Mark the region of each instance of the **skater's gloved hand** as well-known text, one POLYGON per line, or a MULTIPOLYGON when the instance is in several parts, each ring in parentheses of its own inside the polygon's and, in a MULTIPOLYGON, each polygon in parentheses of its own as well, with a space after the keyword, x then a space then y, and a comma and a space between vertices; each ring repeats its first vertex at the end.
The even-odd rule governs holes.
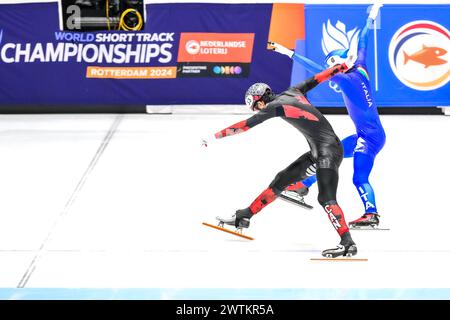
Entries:
POLYGON ((215 135, 208 135, 201 139, 201 146, 206 148, 208 147, 215 142, 216 142, 216 138, 215 135))
POLYGON ((373 20, 375 20, 377 18, 379 11, 379 9, 384 5, 380 2, 375 2, 377 3, 374 3, 369 14, 369 18, 373 20))
POLYGON ((275 42, 273 42, 269 41, 268 44, 273 47, 272 50, 279 53, 284 54, 291 58, 294 54, 294 51, 287 48, 275 42))

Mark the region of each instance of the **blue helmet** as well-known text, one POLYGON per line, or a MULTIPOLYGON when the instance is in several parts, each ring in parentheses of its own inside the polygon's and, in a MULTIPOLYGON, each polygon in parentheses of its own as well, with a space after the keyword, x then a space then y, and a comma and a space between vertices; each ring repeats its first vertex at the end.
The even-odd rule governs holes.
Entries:
POLYGON ((335 65, 344 63, 348 57, 348 55, 349 49, 339 49, 329 52, 325 59, 325 63, 330 67, 335 66, 335 65))

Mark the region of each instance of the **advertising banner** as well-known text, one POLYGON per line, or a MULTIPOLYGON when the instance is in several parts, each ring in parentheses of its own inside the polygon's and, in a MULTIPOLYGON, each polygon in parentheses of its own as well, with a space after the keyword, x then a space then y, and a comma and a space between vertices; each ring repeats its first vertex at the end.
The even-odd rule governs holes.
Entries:
MULTIPOLYGON (((61 7, 55 3, 0 4, 0 105, 99 105, 244 104, 243 97, 248 87, 257 81, 269 84, 276 93, 313 75, 284 55, 268 51, 267 40, 276 41, 323 66, 325 57, 331 50, 347 48, 353 53, 357 48, 359 36, 368 16, 368 5, 238 4, 184 3, 147 4, 138 25, 143 29, 127 31, 114 29, 121 21, 106 22, 100 18, 82 20, 90 27, 85 30, 66 30, 71 26, 77 26, 80 21, 70 16, 77 12, 69 6, 64 16, 71 23, 62 23, 61 7), (109 28, 100 31, 92 21, 109 28)), ((384 5, 381 9, 375 29, 370 30, 366 61, 371 84, 377 104, 384 107, 450 106, 450 5, 384 5)), ((339 87, 331 81, 319 86, 307 96, 318 107, 344 106, 339 87)))
POLYGON ((0 5, 0 104, 141 104, 145 105, 174 104, 244 104, 244 94, 248 87, 255 82, 267 82, 277 91, 284 90, 288 85, 293 62, 266 49, 272 13, 272 4, 151 4, 146 6, 146 19, 143 29, 139 31, 120 31, 114 30, 92 31, 65 31, 60 28, 60 16, 57 2, 33 4, 10 4, 0 5))
MULTIPOLYGON (((366 61, 373 91, 378 105, 386 107, 443 106, 450 106, 450 5, 386 5, 381 8, 375 29, 370 30, 366 61)), ((324 65, 324 58, 330 51, 338 49, 350 49, 350 52, 356 52, 360 33, 365 25, 368 14, 368 5, 305 5, 306 26, 306 38, 303 50, 297 49, 298 53, 303 54, 319 64, 324 65)), ((342 106, 343 104, 339 87, 331 81, 327 85, 323 85, 312 91, 309 96, 312 102, 319 106, 342 106)), ((300 81, 302 77, 293 77, 292 83, 300 81)), ((296 63, 293 67, 295 71, 303 68, 296 63)))

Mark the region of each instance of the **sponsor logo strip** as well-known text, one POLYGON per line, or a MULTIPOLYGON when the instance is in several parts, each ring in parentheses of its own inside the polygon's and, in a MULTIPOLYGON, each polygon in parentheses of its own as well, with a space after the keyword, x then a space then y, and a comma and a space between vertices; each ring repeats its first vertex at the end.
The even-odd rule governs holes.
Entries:
POLYGON ((176 78, 176 67, 104 67, 91 66, 87 67, 86 78, 97 78, 122 79, 163 79, 176 78))
POLYGON ((179 77, 220 77, 237 78, 248 77, 250 68, 250 64, 242 63, 210 63, 206 62, 190 63, 182 62, 184 63, 178 63, 177 73, 179 77))
POLYGON ((233 62, 250 63, 252 59, 252 54, 254 38, 254 33, 181 33, 178 57, 178 62, 233 62))

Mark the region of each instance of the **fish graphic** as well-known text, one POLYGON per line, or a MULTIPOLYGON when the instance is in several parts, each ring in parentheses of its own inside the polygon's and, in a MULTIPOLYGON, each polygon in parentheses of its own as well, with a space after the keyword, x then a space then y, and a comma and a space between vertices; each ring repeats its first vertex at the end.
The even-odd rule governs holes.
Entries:
POLYGON ((430 66, 435 66, 445 64, 447 63, 447 61, 438 57, 445 55, 447 52, 445 49, 437 47, 428 47, 423 44, 423 48, 416 52, 411 55, 409 55, 403 50, 404 56, 404 64, 411 60, 424 65, 424 68, 428 68, 430 66))

